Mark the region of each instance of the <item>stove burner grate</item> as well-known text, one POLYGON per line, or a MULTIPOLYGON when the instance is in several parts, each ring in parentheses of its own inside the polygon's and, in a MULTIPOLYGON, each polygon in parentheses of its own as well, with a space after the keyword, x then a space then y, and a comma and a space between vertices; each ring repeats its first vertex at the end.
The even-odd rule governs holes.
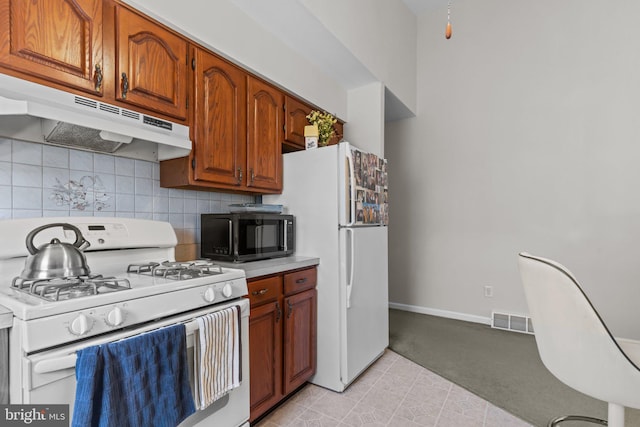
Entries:
POLYGON ((221 266, 215 264, 209 260, 197 260, 188 262, 177 262, 165 261, 161 263, 154 262, 138 264, 130 264, 127 269, 128 273, 144 274, 154 276, 162 277, 175 280, 183 280, 214 275, 223 273, 221 266))
POLYGON ((27 280, 17 277, 13 279, 11 287, 16 290, 25 293, 36 296, 48 301, 58 301, 71 299, 94 295, 109 292, 124 290, 131 288, 130 282, 126 279, 122 279, 113 277, 104 277, 100 275, 27 280))

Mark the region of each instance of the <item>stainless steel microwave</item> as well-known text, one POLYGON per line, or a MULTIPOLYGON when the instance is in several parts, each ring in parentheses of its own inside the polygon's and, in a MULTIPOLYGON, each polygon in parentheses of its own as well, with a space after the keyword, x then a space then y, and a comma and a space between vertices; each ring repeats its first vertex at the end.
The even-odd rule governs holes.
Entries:
POLYGON ((228 214, 201 214, 201 257, 211 259, 238 262, 249 261, 293 255, 295 247, 295 219, 293 215, 262 213, 230 213, 228 214))

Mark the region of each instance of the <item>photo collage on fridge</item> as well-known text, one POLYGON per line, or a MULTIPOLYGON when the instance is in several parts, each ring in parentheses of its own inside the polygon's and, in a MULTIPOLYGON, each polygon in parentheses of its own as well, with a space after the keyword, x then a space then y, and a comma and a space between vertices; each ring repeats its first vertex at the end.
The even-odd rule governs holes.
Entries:
POLYGON ((387 172, 387 161, 373 154, 365 153, 352 148, 352 156, 354 163, 354 170, 356 186, 356 224, 377 224, 388 225, 388 195, 387 172))

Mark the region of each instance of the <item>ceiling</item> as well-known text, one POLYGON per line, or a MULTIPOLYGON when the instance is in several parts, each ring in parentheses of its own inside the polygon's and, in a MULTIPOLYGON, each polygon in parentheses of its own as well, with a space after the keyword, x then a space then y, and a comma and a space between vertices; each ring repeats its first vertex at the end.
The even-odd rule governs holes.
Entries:
MULTIPOLYGON (((300 0, 272 0, 265 2, 250 0, 230 0, 238 7, 246 13, 265 29, 274 35, 299 54, 322 69, 346 89, 354 89, 377 80, 368 69, 332 34, 325 27, 304 5, 300 0)), ((412 116, 411 111, 386 88, 385 115, 389 121, 412 116)), ((402 0, 416 16, 439 7, 446 6, 449 0, 402 0)))
POLYGON ((448 0, 403 0, 403 1, 413 13, 417 16, 421 14, 427 10, 432 10, 439 7, 448 5, 448 0))

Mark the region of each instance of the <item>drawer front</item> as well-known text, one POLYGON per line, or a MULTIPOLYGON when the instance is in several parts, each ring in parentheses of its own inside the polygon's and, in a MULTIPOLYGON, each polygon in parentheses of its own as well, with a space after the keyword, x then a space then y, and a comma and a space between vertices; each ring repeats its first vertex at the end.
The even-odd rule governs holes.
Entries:
POLYGON ((282 293, 282 276, 273 276, 275 277, 270 277, 248 282, 248 287, 250 303, 252 307, 268 302, 277 300, 282 293))
POLYGON ((315 267, 284 274, 284 291, 285 295, 289 295, 304 291, 315 287, 317 283, 317 270, 315 267))

